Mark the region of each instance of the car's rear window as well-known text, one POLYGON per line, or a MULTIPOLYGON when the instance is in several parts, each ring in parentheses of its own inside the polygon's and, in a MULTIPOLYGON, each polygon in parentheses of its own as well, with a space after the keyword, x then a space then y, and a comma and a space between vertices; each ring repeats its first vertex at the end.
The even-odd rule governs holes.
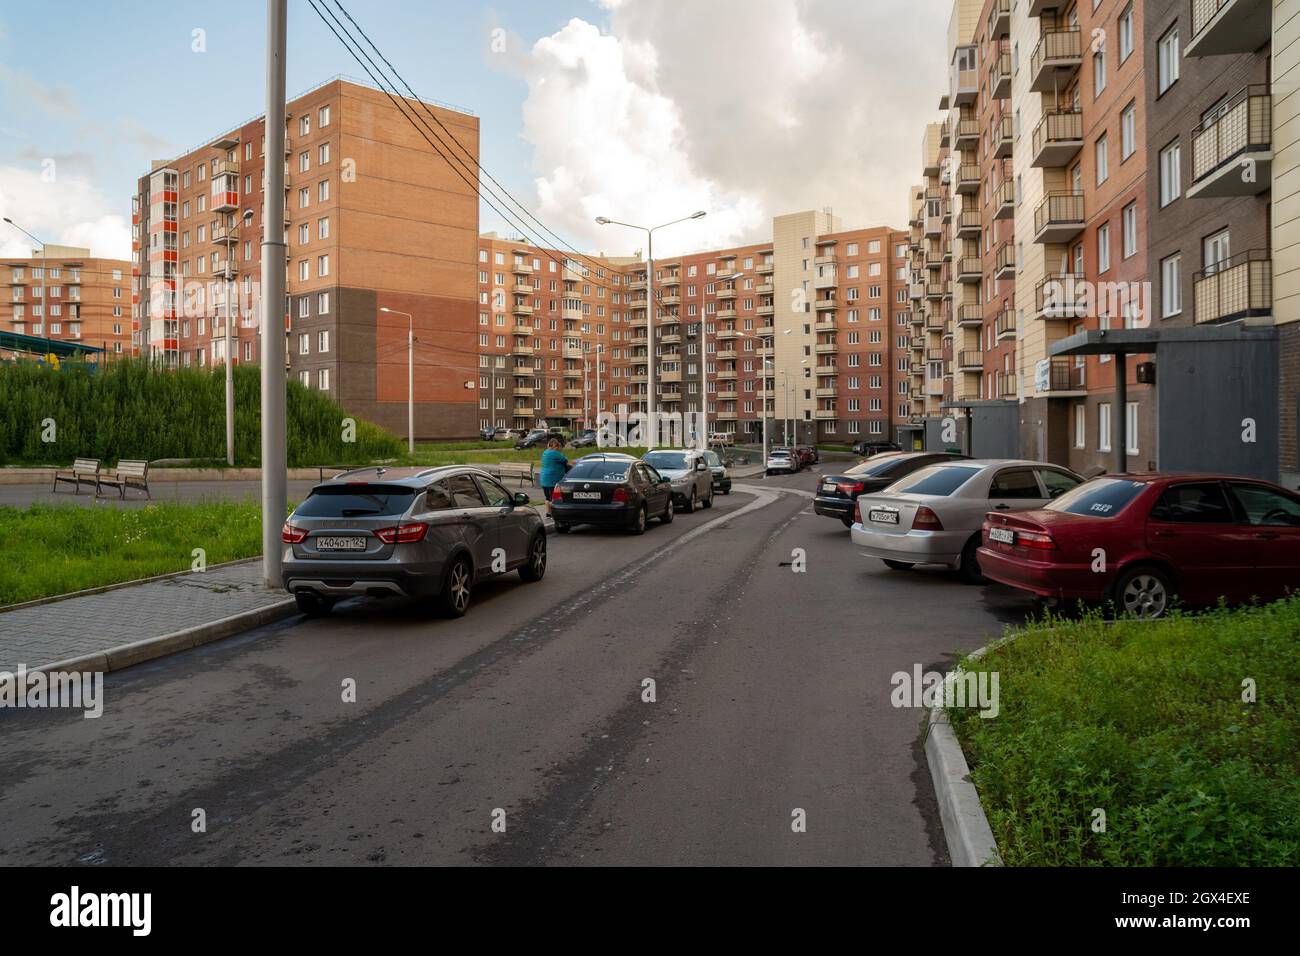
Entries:
POLYGON ((890 491, 914 494, 941 496, 947 496, 953 494, 979 472, 979 467, 948 466, 928 466, 892 485, 890 491))
POLYGON ((411 505, 417 493, 415 489, 396 485, 364 484, 340 484, 317 487, 295 510, 296 516, 337 518, 399 515, 405 512, 411 505))
POLYGON ((565 475, 563 480, 570 481, 575 480, 622 481, 626 479, 630 462, 623 460, 597 460, 579 460, 565 475))
POLYGON ((861 463, 847 470, 844 474, 857 477, 874 477, 906 460, 897 454, 885 454, 861 463))
POLYGON ((1046 510, 1056 511, 1079 515, 1108 518, 1118 515, 1146 486, 1145 482, 1111 478, 1097 478, 1080 485, 1062 495, 1045 506, 1046 510))

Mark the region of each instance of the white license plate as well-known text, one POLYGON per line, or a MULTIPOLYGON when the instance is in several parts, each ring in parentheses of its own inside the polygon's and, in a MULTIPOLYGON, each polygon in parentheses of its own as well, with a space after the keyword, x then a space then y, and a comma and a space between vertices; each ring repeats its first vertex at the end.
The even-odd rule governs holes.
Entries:
POLYGON ((821 487, 824 492, 835 492, 837 487, 834 483, 823 483, 821 487))
POLYGON ((573 492, 572 497, 576 500, 601 500, 601 493, 597 492, 573 492))
POLYGON ((875 523, 890 524, 897 525, 899 522, 899 513, 894 511, 876 511, 874 510, 869 512, 869 520, 875 523))
POLYGON ((1006 544, 1014 544, 1016 536, 1014 531, 1010 529, 995 527, 989 529, 989 536, 990 540, 1006 544))
POLYGON ((317 551, 355 551, 366 550, 366 538, 361 536, 323 536, 314 538, 317 551))

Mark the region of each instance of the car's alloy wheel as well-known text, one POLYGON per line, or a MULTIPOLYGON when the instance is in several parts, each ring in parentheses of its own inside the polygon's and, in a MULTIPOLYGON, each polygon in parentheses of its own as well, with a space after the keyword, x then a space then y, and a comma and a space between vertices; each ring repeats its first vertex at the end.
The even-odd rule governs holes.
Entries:
POLYGON ((519 570, 522 580, 529 582, 539 581, 544 577, 547 561, 547 547, 545 533, 540 533, 535 536, 530 547, 527 561, 519 570))
POLYGON ((637 514, 636 523, 631 527, 631 533, 638 535, 645 533, 648 518, 646 505, 642 504, 638 510, 637 514))
POLYGON ((709 495, 703 502, 703 507, 707 509, 711 509, 713 505, 713 495, 711 490, 709 495))
POLYGON ((670 524, 673 520, 675 516, 675 508, 673 500, 670 494, 664 512, 660 519, 663 524, 670 524))
POLYGON ((471 598, 471 570, 468 561, 463 557, 456 560, 448 571, 441 600, 443 609, 449 617, 462 617, 468 609, 471 598))
POLYGON ((685 513, 690 514, 694 512, 696 508, 696 492, 692 489, 689 499, 684 509, 685 513))
POLYGON ((1170 597, 1169 587, 1163 575, 1151 569, 1139 569, 1125 575, 1121 580, 1118 590, 1120 608, 1123 612, 1140 618, 1151 619, 1161 617, 1167 609, 1170 597))

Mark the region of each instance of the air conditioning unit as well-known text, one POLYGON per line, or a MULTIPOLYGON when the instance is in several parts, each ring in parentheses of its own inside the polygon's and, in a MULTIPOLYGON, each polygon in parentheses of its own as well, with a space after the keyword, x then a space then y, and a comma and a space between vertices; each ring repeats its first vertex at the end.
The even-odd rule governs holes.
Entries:
POLYGON ((1156 383, 1156 366, 1154 362, 1149 361, 1138 363, 1136 367, 1136 380, 1138 383, 1151 385, 1156 383))

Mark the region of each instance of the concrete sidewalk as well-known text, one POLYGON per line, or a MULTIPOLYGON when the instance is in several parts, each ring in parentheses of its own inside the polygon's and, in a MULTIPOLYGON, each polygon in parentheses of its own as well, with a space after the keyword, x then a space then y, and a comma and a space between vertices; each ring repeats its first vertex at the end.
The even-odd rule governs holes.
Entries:
POLYGON ((266 589, 260 584, 261 560, 257 559, 224 566, 15 608, 0 613, 0 671, 13 671, 20 663, 32 670, 58 664, 64 669, 111 670, 210 641, 296 613, 296 603, 283 591, 266 589))

